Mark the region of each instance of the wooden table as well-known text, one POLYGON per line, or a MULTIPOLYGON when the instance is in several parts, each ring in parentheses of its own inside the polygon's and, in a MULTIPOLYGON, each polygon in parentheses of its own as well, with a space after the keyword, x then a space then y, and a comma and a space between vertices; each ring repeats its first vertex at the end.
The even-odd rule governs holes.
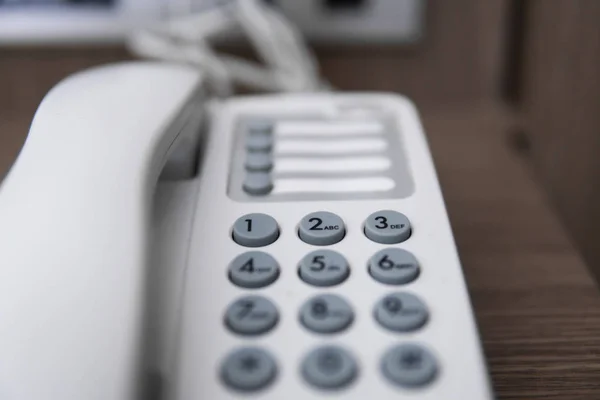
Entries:
MULTIPOLYGON (((496 392, 499 399, 535 399, 600 400, 600 293, 586 267, 566 235, 544 195, 537 186, 524 158, 508 146, 507 133, 512 125, 512 118, 496 105, 453 110, 424 112, 424 119, 469 286, 496 392)), ((8 166, 26 132, 31 115, 8 116, 0 114, 0 171, 8 166)))

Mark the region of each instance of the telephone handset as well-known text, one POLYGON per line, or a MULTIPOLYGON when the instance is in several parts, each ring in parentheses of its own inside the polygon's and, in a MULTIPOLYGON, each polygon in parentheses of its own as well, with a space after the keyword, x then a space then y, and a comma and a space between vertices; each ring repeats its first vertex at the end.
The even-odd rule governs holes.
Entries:
POLYGON ((0 396, 4 399, 212 399, 320 399, 338 395, 346 399, 393 399, 408 393, 422 400, 438 398, 492 399, 474 319, 431 157, 414 107, 401 96, 381 94, 310 94, 251 96, 206 103, 200 74, 188 67, 154 63, 129 63, 92 69, 67 79, 49 93, 36 112, 26 144, 0 190, 0 396))

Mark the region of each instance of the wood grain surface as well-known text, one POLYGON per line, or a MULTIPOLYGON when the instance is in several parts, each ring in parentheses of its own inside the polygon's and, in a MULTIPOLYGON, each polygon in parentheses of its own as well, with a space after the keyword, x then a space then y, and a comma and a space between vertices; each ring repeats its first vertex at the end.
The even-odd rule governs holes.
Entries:
POLYGON ((562 228, 546 197, 536 184, 526 162, 508 144, 507 136, 513 125, 512 118, 496 106, 442 113, 424 113, 424 120, 470 291, 495 389, 499 399, 533 399, 600 400, 600 296, 596 284, 562 228))
POLYGON ((531 135, 533 165, 538 176, 550 194, 566 225, 579 245, 591 268, 600 280, 600 175, 600 1, 586 0, 556 1, 550 6, 543 0, 534 0, 526 3, 526 24, 522 78, 522 109, 526 124, 526 132, 531 135))

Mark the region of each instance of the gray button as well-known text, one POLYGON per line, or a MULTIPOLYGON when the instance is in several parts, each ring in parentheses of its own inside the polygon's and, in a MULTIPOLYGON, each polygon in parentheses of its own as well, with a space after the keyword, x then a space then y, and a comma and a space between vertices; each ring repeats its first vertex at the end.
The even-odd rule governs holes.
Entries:
POLYGON ((250 171, 268 171, 272 169, 273 165, 273 159, 271 153, 261 152, 254 153, 247 153, 245 163, 245 168, 250 171))
POLYGON ((354 358, 345 350, 336 346, 327 346, 314 349, 304 360, 302 366, 302 374, 308 383, 322 389, 339 389, 351 383, 357 375, 358 368, 354 358))
POLYGON ((263 388, 270 384, 274 379, 277 373, 277 368, 274 359, 265 351, 259 348, 250 347, 236 350, 229 355, 222 364, 221 371, 222 378, 225 384, 233 389, 241 391, 255 391, 263 388))
POLYGON ((335 214, 328 212, 316 212, 309 214, 302 219, 299 226, 299 236, 304 242, 315 245, 330 245, 339 242, 345 236, 345 229, 343 220, 335 214))
POLYGON ((278 318, 278 311, 271 301, 263 297, 257 296, 246 296, 236 301, 229 306, 226 312, 225 319, 226 325, 235 333, 246 335, 256 335, 264 333, 272 329, 277 324, 278 318))
POLYGON ((437 374, 437 364, 434 356, 424 348, 415 344, 404 344, 394 348, 387 352, 382 361, 382 371, 387 378, 400 386, 413 388, 423 386, 433 381, 437 374))
POLYGON ((275 259, 267 253, 256 251, 249 251, 238 256, 229 264, 229 275, 232 282, 237 285, 246 288, 259 288, 269 285, 277 279, 279 275, 279 266, 275 259))
POLYGON ((274 242, 279 237, 279 229, 276 221, 268 215, 259 213, 254 213, 245 215, 237 219, 233 225, 232 234, 234 241, 242 246, 253 247, 257 247, 266 246, 274 242))
POLYGON ((340 254, 334 251, 328 250, 318 250, 310 253, 301 260, 299 270, 300 277, 307 283, 317 286, 332 286, 341 283, 349 276, 350 270, 346 259, 340 254))
POLYGON ((257 133, 251 133, 247 134, 246 139, 246 149, 252 152, 259 151, 264 152, 268 151, 272 148, 273 144, 273 135, 270 133, 264 133, 261 132, 257 133))
POLYGON ((408 293, 397 292, 386 296, 376 304, 374 312, 375 319, 384 327, 390 330, 398 332, 407 332, 416 330, 422 327, 428 321, 428 310, 424 303, 416 296, 408 293))
POLYGON ((247 193, 251 195, 259 196, 268 194, 273 188, 272 180, 270 174, 266 172, 247 172, 243 184, 243 190, 247 193))
POLYGON ((405 250, 394 248, 388 248, 379 251, 370 258, 368 268, 372 277, 378 281, 386 284, 395 285, 405 284, 414 280, 419 276, 420 268, 416 258, 409 252, 405 250))
POLYGON ((300 319, 303 325, 310 330, 319 333, 334 333, 339 332, 347 328, 351 323, 353 319, 353 311, 349 304, 339 296, 327 294, 314 297, 303 305, 300 312, 300 319))
POLYGON ((408 239, 411 234, 411 229, 410 222, 404 214, 395 211, 387 210, 381 210, 370 215, 366 220, 364 230, 366 236, 373 241, 384 244, 393 244, 402 242, 408 239))
POLYGON ((254 120, 248 123, 246 128, 248 132, 253 133, 271 133, 273 129, 273 122, 272 122, 268 120, 254 120))

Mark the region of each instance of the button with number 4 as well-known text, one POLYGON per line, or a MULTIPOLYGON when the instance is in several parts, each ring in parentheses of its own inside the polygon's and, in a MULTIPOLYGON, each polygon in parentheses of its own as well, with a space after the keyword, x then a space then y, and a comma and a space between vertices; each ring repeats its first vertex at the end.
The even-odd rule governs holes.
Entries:
POLYGON ((374 279, 384 284, 397 285, 409 283, 418 277, 420 270, 419 264, 413 254, 403 249, 392 248, 388 248, 380 251, 371 257, 368 268, 371 275, 374 279))
POLYGON ((378 243, 387 244, 393 244, 402 242, 408 239, 411 234, 411 229, 410 222, 404 214, 390 210, 381 210, 370 215, 365 222, 364 231, 365 235, 370 239, 378 243))
POLYGON ((273 257, 266 253, 258 251, 249 251, 238 256, 229 264, 229 276, 232 282, 240 287, 249 288, 260 288, 268 285, 275 281, 279 275, 279 265, 273 257))

